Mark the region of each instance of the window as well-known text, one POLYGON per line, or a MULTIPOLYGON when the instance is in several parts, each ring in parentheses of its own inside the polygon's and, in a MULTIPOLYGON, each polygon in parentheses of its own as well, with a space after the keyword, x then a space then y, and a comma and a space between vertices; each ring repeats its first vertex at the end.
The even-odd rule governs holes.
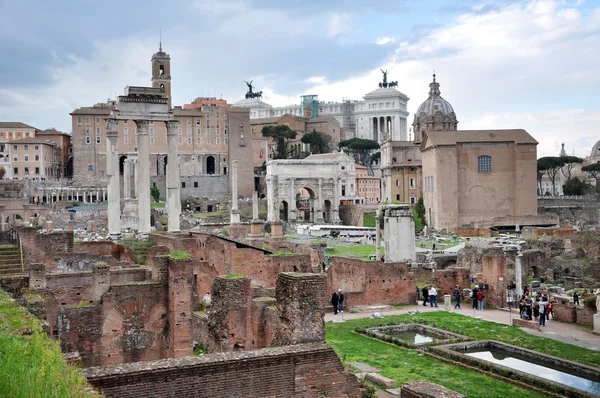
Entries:
POLYGON ((492 167, 491 156, 485 155, 483 155, 478 157, 478 172, 481 173, 489 173, 492 171, 492 167))
POLYGON ((24 175, 27 175, 25 176, 29 175, 29 169, 30 168, 26 167, 24 169, 24 175))
POLYGON ((37 167, 35 169, 35 174, 38 175, 40 174, 40 169, 41 168, 37 167))
POLYGON ((179 144, 182 144, 183 142, 183 141, 182 137, 179 137, 179 144))
POLYGON ((90 117, 88 116, 86 116, 86 124, 88 124, 89 126, 90 122, 90 117))
POLYGON ((201 135, 201 129, 199 128, 196 129, 196 134, 199 135, 201 135))
POLYGON ((90 144, 91 143, 91 139, 88 135, 88 137, 86 137, 86 144, 90 144))
POLYGON ((155 134, 154 127, 150 128, 150 134, 153 135, 155 134))
POLYGON ((415 178, 413 177, 412 176, 409 180, 409 184, 411 189, 414 189, 415 187, 415 178))
POLYGON ((17 145, 13 145, 13 148, 16 152, 18 150, 18 146, 17 145))
POLYGON ((198 182, 196 182, 198 181, 194 182, 194 188, 198 188, 198 182))
POLYGON ((28 151, 29 149, 28 145, 26 143, 24 146, 24 151, 28 151))
POLYGON ((39 155, 35 155, 35 161, 39 161, 39 155))
POLYGON ((187 144, 192 144, 192 137, 188 137, 187 142, 189 143, 187 144))
POLYGON ((185 182, 181 182, 181 188, 185 188, 186 187, 186 183, 185 182))
POLYGON ((210 137, 206 137, 206 144, 210 144, 211 142, 211 141, 210 137))
POLYGON ((19 171, 18 167, 14 167, 13 169, 13 173, 14 175, 18 175, 19 171))
POLYGON ((187 133, 188 137, 190 135, 192 135, 192 128, 187 128, 187 133))
POLYGON ((94 170, 92 165, 89 165, 88 168, 88 172, 93 172, 93 170, 94 170))
POLYGON ((396 194, 396 201, 400 201, 400 195, 398 194, 396 194))
POLYGON ((124 144, 128 144, 128 137, 124 137, 123 140, 124 144))
POLYGON ((224 144, 228 144, 228 138, 224 138, 223 142, 224 144))
POLYGON ((124 129, 124 135, 128 135, 128 129, 126 126, 124 129))
POLYGON ((178 128, 178 135, 182 135, 182 128, 178 128))
POLYGON ((210 128, 207 128, 206 131, 206 135, 209 136, 210 136, 211 133, 210 128))
POLYGON ((155 143, 155 138, 153 137, 150 138, 150 143, 153 144, 155 143))
POLYGON ((216 144, 220 144, 220 139, 218 136, 216 139, 216 144))
POLYGON ((396 186, 399 186, 399 180, 396 180, 396 186))
POLYGON ((201 123, 200 119, 198 117, 196 120, 196 125, 200 125, 201 123))
POLYGON ((187 125, 191 125, 192 124, 192 120, 191 119, 187 119, 187 125))
POLYGON ((90 134, 90 128, 88 125, 85 130, 88 135, 90 134))
POLYGON ((202 138, 198 137, 196 139, 196 144, 200 145, 201 143, 201 139, 202 138))
POLYGON ((80 125, 82 124, 82 118, 83 117, 79 116, 77 118, 77 124, 80 125))
POLYGON ((96 134, 101 134, 101 130, 100 127, 96 127, 96 134))
POLYGON ((39 145, 35 145, 34 148, 35 151, 38 151, 39 149, 39 145))
POLYGON ((100 117, 96 117, 95 120, 96 123, 100 123, 100 117))
POLYGON ((101 138, 102 137, 98 136, 96 138, 96 143, 99 144, 101 143, 101 138))
POLYGON ((220 130, 217 126, 216 131, 216 135, 220 135, 220 130))
POLYGON ((210 121, 208 118, 206 121, 206 124, 207 130, 210 126, 210 121))
POLYGON ((24 156, 24 161, 29 161, 29 156, 27 155, 24 156))

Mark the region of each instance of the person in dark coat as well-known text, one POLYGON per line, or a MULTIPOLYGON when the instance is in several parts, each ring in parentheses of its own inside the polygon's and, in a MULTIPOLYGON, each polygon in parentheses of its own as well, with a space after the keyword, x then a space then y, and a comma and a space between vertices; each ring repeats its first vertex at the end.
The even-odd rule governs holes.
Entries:
POLYGON ((323 272, 326 272, 326 264, 324 260, 322 263, 322 266, 323 272))
POLYGON ((339 289, 338 294, 338 312, 342 312, 343 314, 344 304, 344 295, 341 289, 339 289))
POLYGON ((428 290, 427 286, 426 286, 422 288, 423 300, 423 306, 427 306, 428 300, 428 290))
POLYGON ((474 286, 472 290, 472 295, 473 309, 478 309, 478 301, 477 296, 479 292, 479 290, 477 286, 474 286))
POLYGON ((333 292, 331 299, 331 303, 334 309, 334 314, 335 316, 338 312, 338 302, 339 304, 338 296, 336 292, 333 292))

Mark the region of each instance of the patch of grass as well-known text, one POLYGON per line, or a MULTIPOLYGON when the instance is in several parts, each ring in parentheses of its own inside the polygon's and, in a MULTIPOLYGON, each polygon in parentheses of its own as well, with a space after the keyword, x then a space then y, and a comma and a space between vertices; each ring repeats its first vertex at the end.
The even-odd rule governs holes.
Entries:
POLYGON ((165 208, 166 204, 165 202, 154 202, 152 203, 151 204, 151 209, 158 208, 165 208))
POLYGON ((0 396, 5 397, 95 397, 99 396, 91 391, 91 388, 84 377, 80 374, 77 368, 68 364, 63 357, 58 343, 51 341, 43 331, 40 323, 36 318, 21 307, 5 292, 0 289, 0 396))
POLYGON ((376 213, 374 212, 367 212, 363 214, 363 226, 366 227, 376 227, 376 221, 375 216, 376 218, 376 213))
POLYGON ((169 257, 173 259, 180 259, 187 260, 192 259, 192 256, 188 253, 182 250, 177 250, 171 253, 170 253, 169 257))
POLYGON ((278 252, 276 253, 271 254, 272 257, 291 256, 295 256, 300 255, 303 253, 285 252, 278 252))
POLYGON ((205 347, 201 345, 196 345, 193 350, 193 356, 198 356, 206 354, 208 354, 208 349, 205 347))
POLYGON ((233 274, 228 274, 224 276, 225 278, 230 279, 237 279, 246 278, 246 276, 242 274, 237 274, 231 273, 233 274))
MULTIPOLYGON (((376 245, 334 245, 327 248, 326 253, 331 256, 338 256, 351 257, 358 258, 364 260, 368 260, 370 255, 376 255, 376 245)), ((382 255, 384 255, 384 248, 382 245, 381 250, 382 255)))
POLYGON ((129 238, 123 240, 123 244, 129 247, 134 257, 136 264, 145 265, 147 262, 147 255, 148 249, 154 245, 153 241, 147 240, 138 240, 129 238))
POLYGON ((209 212, 203 212, 193 213, 193 217, 198 218, 204 218, 217 217, 223 215, 225 212, 225 210, 217 210, 219 211, 209 212))

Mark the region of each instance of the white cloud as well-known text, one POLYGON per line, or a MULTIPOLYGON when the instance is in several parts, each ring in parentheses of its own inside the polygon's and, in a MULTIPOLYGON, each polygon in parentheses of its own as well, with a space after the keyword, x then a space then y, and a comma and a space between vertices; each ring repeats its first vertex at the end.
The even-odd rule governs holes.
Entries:
POLYGON ((395 39, 390 37, 385 36, 377 39, 376 42, 377 45, 384 45, 390 43, 395 43, 396 40, 395 39))
POLYGON ((313 77, 309 77, 306 81, 307 83, 316 84, 321 84, 325 83, 325 77, 321 76, 311 76, 313 77))
POLYGON ((344 13, 342 14, 335 14, 331 17, 327 23, 327 31, 329 36, 332 37, 338 36, 350 30, 350 16, 344 13))

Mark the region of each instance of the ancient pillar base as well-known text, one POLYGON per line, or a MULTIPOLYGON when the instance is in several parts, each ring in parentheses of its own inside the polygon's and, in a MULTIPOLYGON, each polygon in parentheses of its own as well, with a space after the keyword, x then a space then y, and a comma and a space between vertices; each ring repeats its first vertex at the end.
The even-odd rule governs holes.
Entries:
POLYGON ((230 213, 230 224, 239 224, 241 223, 241 219, 239 210, 236 209, 232 209, 230 213))
POLYGON ((596 334, 600 334, 600 313, 598 313, 593 315, 593 332, 596 334))
POLYGON ((446 311, 450 311, 451 309, 451 297, 449 294, 445 294, 444 297, 444 310, 446 311))
POLYGON ((274 239, 282 239, 284 238, 283 227, 283 222, 279 221, 276 221, 271 223, 271 238, 274 239))
POLYGON ((109 233, 109 237, 112 242, 118 243, 122 241, 122 235, 119 231, 119 233, 109 233))
POLYGON ((260 220, 252 220, 250 224, 250 231, 248 235, 249 238, 262 238, 263 236, 263 229, 264 225, 262 221, 260 220))

